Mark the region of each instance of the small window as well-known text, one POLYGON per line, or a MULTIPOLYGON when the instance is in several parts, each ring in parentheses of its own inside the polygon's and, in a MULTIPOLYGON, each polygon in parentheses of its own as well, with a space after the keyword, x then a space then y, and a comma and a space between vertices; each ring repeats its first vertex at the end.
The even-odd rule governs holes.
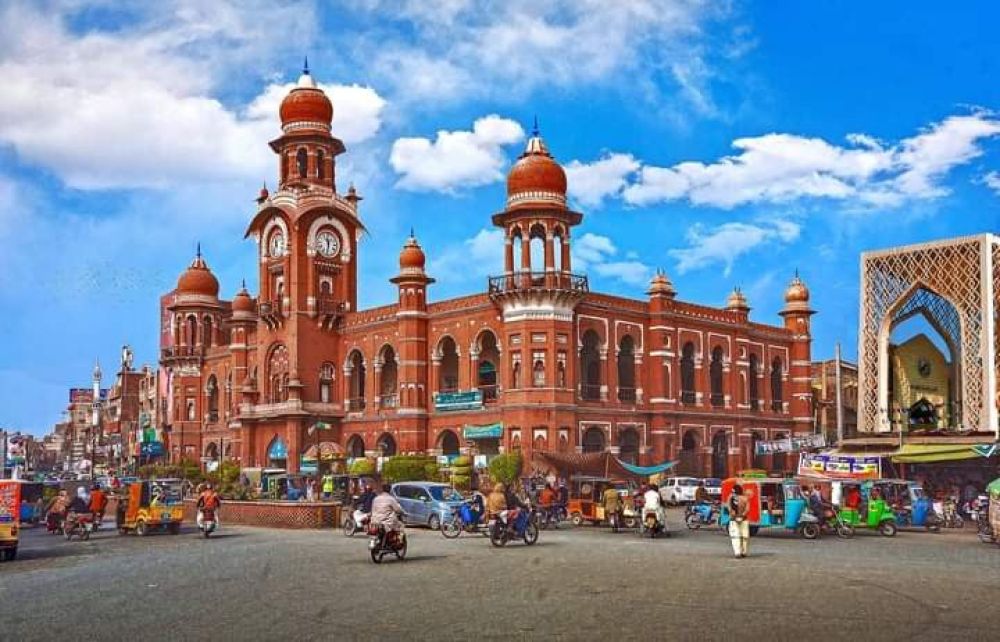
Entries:
POLYGON ((307 174, 308 156, 307 152, 304 148, 300 148, 297 152, 296 159, 298 174, 300 178, 306 178, 307 174))
POLYGON ((321 180, 325 179, 325 167, 324 165, 325 161, 324 154, 322 150, 317 150, 316 155, 317 174, 317 178, 321 180))

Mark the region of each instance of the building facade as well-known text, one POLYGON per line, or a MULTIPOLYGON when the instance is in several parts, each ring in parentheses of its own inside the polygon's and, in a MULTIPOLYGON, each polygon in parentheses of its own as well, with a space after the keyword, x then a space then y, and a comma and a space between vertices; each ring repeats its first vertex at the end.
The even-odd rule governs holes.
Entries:
POLYGON ((354 458, 406 452, 491 454, 509 450, 611 451, 632 462, 679 458, 681 472, 721 476, 751 465, 770 467, 774 462, 753 460, 753 443, 812 431, 809 291, 796 274, 788 289, 780 326, 753 322, 746 298, 737 288, 722 309, 681 301, 669 279, 659 272, 651 281, 647 298, 639 300, 592 292, 587 277, 572 270, 570 247, 584 216, 568 207, 566 175, 536 130, 507 176, 506 200, 491 221, 504 232, 504 262, 479 292, 446 301, 430 301, 433 278, 425 272, 426 259, 416 237, 407 238, 400 253, 396 303, 366 310, 357 310, 358 267, 363 227, 356 190, 338 191, 336 159, 346 148, 331 132, 333 106, 306 71, 280 106, 282 134, 269 144, 278 157, 278 183, 274 193, 262 190, 246 233, 258 246, 259 293, 253 298, 244 285, 231 300, 219 299, 219 285, 200 252, 172 291, 161 298, 161 367, 166 400, 166 444, 172 459, 220 455, 238 459, 243 466, 276 466, 299 471, 306 453, 332 448, 354 458))
MULTIPOLYGON (((825 436, 829 445, 837 441, 837 410, 836 361, 832 359, 822 361, 815 361, 812 365, 812 379, 815 427, 817 431, 825 436)), ((857 365, 841 359, 841 405, 845 436, 854 435, 857 431, 858 377, 857 365)))

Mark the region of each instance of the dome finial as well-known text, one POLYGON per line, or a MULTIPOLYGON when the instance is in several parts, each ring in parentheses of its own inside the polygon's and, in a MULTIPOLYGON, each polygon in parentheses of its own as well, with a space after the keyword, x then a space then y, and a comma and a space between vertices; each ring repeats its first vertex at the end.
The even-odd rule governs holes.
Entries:
POLYGON ((415 238, 414 228, 411 225, 410 234, 410 238, 415 238))
POLYGON ((308 75, 310 74, 308 59, 308 58, 307 54, 304 58, 303 70, 303 74, 308 75))
POLYGON ((200 241, 198 241, 196 247, 196 257, 200 259, 202 256, 200 241))
POLYGON ((246 289, 246 282, 244 277, 241 281, 241 289, 245 291, 246 289))
POLYGON ((537 113, 534 117, 532 135, 534 137, 538 137, 540 134, 537 113))

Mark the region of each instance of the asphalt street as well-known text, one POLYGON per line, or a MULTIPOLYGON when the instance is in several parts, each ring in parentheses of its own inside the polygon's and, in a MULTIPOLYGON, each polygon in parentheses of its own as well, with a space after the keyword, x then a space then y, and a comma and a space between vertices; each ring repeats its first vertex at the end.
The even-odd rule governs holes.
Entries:
POLYGON ((480 535, 447 540, 436 532, 411 528, 408 560, 371 564, 363 535, 348 539, 337 531, 291 531, 227 526, 207 541, 188 526, 181 535, 119 536, 113 530, 100 531, 88 542, 68 542, 37 529, 25 530, 18 561, 0 564, 0 640, 97 639, 189 640, 548 639, 735 639, 867 639, 892 640, 936 639, 997 640, 1000 632, 1000 547, 980 543, 972 531, 941 533, 904 532, 892 539, 862 532, 849 542, 831 537, 809 542, 786 534, 754 537, 749 559, 732 559, 728 539, 715 533, 679 531, 679 513, 671 511, 673 537, 653 541, 592 527, 543 531, 536 546, 513 543, 496 550, 480 535))

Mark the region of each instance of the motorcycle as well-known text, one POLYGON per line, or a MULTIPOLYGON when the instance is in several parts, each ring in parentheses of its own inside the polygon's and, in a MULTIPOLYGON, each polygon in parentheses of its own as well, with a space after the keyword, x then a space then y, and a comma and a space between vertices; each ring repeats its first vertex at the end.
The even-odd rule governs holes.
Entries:
POLYGON ((368 524, 370 520, 370 514, 362 512, 361 510, 356 510, 346 513, 342 526, 345 537, 352 537, 357 533, 366 530, 368 524))
POLYGON ((377 564, 381 563, 384 556, 393 553, 399 561, 404 560, 407 552, 407 539, 403 533, 394 530, 390 530, 381 525, 369 525, 368 529, 369 537, 368 545, 371 561, 377 564))
POLYGON ((82 541, 88 541, 93 528, 93 519, 91 515, 86 513, 69 513, 62 526, 64 536, 68 542, 75 535, 82 541))
POLYGON ((504 547, 510 540, 521 538, 528 546, 537 542, 539 531, 534 511, 523 509, 512 509, 500 512, 497 518, 491 522, 489 529, 489 536, 491 544, 496 547, 504 547))
POLYGON ((963 529, 964 525, 964 520, 958 513, 957 506, 954 500, 949 499, 942 502, 940 513, 942 517, 943 526, 946 528, 963 529))
POLYGON ((201 520, 199 527, 202 532, 204 537, 207 538, 217 529, 217 523, 215 510, 210 508, 202 508, 201 513, 202 513, 201 520))
POLYGON ((549 527, 558 528, 558 524, 568 518, 565 506, 556 504, 551 507, 539 507, 537 514, 537 519, 541 529, 548 529, 549 527))
POLYGON ((704 526, 711 526, 717 523, 719 512, 719 506, 715 503, 697 503, 689 505, 685 508, 685 523, 688 529, 696 530, 704 526))
POLYGON ((441 522, 440 529, 443 536, 449 539, 457 538, 463 531, 472 534, 480 532, 481 514, 473 507, 472 503, 467 501, 460 506, 452 509, 452 517, 441 522))
POLYGON ((613 534, 614 533, 622 532, 623 524, 623 512, 621 508, 616 511, 607 513, 607 520, 613 534))
POLYGON ((50 511, 46 517, 46 529, 49 534, 56 534, 62 532, 65 519, 65 515, 51 512, 50 511))

